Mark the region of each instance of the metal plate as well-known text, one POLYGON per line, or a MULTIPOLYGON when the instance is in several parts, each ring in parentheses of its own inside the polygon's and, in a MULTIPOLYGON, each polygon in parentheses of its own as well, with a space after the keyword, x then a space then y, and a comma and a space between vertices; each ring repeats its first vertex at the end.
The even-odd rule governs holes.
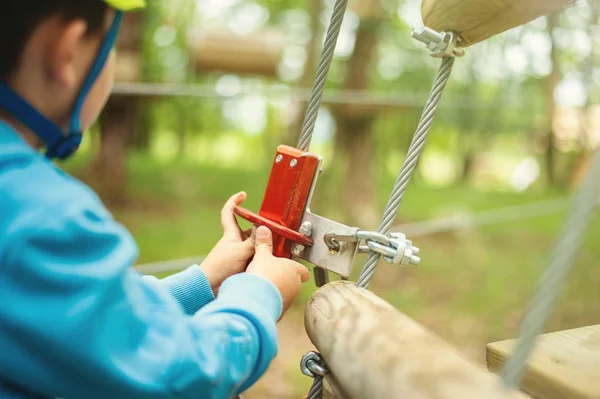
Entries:
POLYGON ((338 233, 353 236, 358 232, 359 228, 352 228, 311 213, 307 210, 302 222, 310 222, 312 226, 312 236, 314 243, 312 247, 305 250, 300 258, 318 267, 332 272, 344 277, 349 277, 351 273, 353 264, 358 250, 358 242, 341 243, 341 248, 339 252, 331 252, 324 239, 325 235, 334 230, 338 233))

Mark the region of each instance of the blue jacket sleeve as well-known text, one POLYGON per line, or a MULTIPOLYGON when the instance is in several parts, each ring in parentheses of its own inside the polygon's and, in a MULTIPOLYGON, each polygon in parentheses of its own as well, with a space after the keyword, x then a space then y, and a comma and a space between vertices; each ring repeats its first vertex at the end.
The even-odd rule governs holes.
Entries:
POLYGON ((249 387, 263 374, 277 351, 276 322, 281 312, 281 297, 273 285, 260 277, 243 274, 230 279, 223 284, 218 298, 191 316, 187 314, 198 304, 187 307, 161 286, 148 282, 129 268, 138 253, 130 235, 98 207, 70 203, 45 211, 45 216, 33 215, 13 226, 0 254, 0 379, 24 390, 47 397, 86 398, 229 398, 249 387))
POLYGON ((183 271, 163 279, 159 280, 152 276, 143 276, 144 283, 150 284, 165 290, 178 302, 186 314, 193 315, 204 306, 214 300, 214 294, 207 277, 197 264, 183 271))

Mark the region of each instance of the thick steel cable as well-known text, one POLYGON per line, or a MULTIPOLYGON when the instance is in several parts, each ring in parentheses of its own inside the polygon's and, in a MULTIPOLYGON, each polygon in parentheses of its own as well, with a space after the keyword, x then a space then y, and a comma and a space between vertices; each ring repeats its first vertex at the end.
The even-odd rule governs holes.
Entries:
POLYGON ((307 399, 322 399, 323 397, 323 378, 325 377, 319 376, 315 376, 315 378, 307 396, 307 399))
MULTIPOLYGON (((324 90, 328 75, 333 59, 335 49, 341 28, 348 2, 348 0, 336 0, 326 35, 324 46, 317 70, 317 75, 314 83, 302 128, 297 148, 303 151, 309 150, 318 114, 322 101, 324 90)), ((316 376, 308 395, 308 399, 321 399, 323 396, 323 377, 316 376)), ((318 287, 324 285, 328 280, 327 272, 319 268, 315 268, 315 281, 318 287)))
POLYGON ((332 63, 334 53, 344 16, 347 6, 348 0, 336 0, 327 33, 321 58, 318 66, 316 79, 311 94, 298 145, 299 150, 308 151, 314 131, 319 109, 321 105, 324 89, 330 67, 332 63))
MULTIPOLYGON (((419 158, 421 154, 439 104, 445 87, 449 79, 455 59, 451 56, 443 59, 421 118, 408 151, 408 155, 404 161, 403 166, 394 186, 392 193, 386 206, 382 220, 379 227, 379 232, 386 235, 389 233, 398 211, 411 176, 417 164, 419 158)), ((376 267, 381 255, 373 252, 369 256, 362 270, 357 283, 359 287, 364 288, 368 287, 375 272, 376 267)))
POLYGON ((503 369, 503 386, 509 389, 516 389, 520 384, 523 376, 527 361, 535 346, 537 336, 542 333, 543 328, 551 314, 559 295, 564 287, 566 278, 571 269, 589 223, 592 219, 600 191, 600 149, 597 149, 594 158, 592 168, 573 201, 571 214, 569 215, 556 245, 550 256, 549 264, 543 275, 538 288, 522 322, 519 334, 519 340, 513 353, 503 369))

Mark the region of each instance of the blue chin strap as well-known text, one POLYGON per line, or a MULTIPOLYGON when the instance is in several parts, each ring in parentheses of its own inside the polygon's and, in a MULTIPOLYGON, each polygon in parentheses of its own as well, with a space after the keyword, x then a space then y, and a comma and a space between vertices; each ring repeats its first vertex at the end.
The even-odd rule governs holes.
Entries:
POLYGON ((66 159, 76 152, 82 142, 82 136, 80 116, 85 100, 94 84, 103 70, 116 41, 123 16, 123 12, 117 12, 113 22, 94 62, 75 101, 68 132, 66 136, 61 128, 44 116, 14 91, 6 83, 0 83, 0 109, 5 111, 32 130, 43 142, 46 148, 46 156, 51 159, 66 159))

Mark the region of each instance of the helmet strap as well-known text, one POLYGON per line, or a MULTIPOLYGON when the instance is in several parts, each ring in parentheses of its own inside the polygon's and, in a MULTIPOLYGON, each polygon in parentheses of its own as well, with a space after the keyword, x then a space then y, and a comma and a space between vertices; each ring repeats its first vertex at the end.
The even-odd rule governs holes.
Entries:
POLYGON ((74 103, 70 121, 68 133, 65 135, 62 129, 43 115, 5 83, 0 83, 0 107, 26 126, 42 140, 46 149, 46 156, 51 159, 65 160, 75 153, 82 141, 81 120, 81 113, 86 99, 91 89, 103 70, 109 57, 111 51, 115 44, 124 13, 118 11, 90 70, 74 103))

